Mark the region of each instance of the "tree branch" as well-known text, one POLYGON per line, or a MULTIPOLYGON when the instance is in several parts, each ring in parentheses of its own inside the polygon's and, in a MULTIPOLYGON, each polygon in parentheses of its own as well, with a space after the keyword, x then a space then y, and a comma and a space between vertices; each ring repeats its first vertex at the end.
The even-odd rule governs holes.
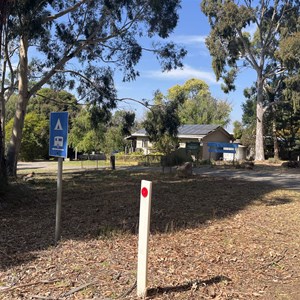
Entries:
POLYGON ((259 67, 253 54, 250 48, 249 47, 249 46, 245 41, 241 30, 239 28, 237 31, 240 38, 243 44, 243 45, 249 56, 249 61, 251 61, 255 70, 258 72, 260 71, 260 67, 259 67))
POLYGON ((90 0, 81 0, 74 5, 54 15, 53 15, 46 17, 43 23, 46 23, 54 20, 69 13, 74 11, 83 4, 89 1, 90 0))
MULTIPOLYGON (((131 21, 126 23, 116 32, 103 38, 95 38, 102 26, 102 22, 99 22, 98 26, 94 31, 86 40, 82 40, 78 41, 79 45, 72 51, 74 52, 69 53, 73 45, 71 47, 63 56, 59 62, 48 72, 44 76, 38 83, 33 86, 29 92, 30 96, 37 92, 55 73, 62 70, 66 63, 74 57, 83 50, 86 46, 97 43, 102 42, 102 43, 121 35, 130 29, 133 25, 135 21, 139 18, 139 14, 142 12, 143 8, 141 8, 134 18, 131 21)), ((81 0, 81 4, 88 0, 81 0)))
POLYGON ((123 98, 117 98, 116 101, 132 101, 142 105, 146 108, 150 110, 151 109, 150 106, 154 106, 155 105, 151 105, 147 102, 148 101, 144 102, 140 100, 137 100, 133 98, 127 97, 123 98))
MULTIPOLYGON (((42 98, 47 99, 51 101, 59 104, 63 103, 64 104, 72 105, 74 104, 73 102, 63 101, 59 101, 50 97, 48 97, 38 93, 36 93, 36 95, 42 98)), ((78 105, 78 103, 75 104, 78 105)))

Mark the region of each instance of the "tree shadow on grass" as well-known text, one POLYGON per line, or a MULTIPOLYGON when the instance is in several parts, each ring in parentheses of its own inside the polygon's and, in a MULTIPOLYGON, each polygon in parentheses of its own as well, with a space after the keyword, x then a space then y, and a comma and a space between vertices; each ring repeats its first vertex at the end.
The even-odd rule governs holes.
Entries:
MULTIPOLYGON (((153 181, 153 187, 151 217, 151 232, 170 232, 188 228, 192 228, 206 224, 215 219, 224 218, 235 214, 252 203, 259 201, 261 205, 281 205, 292 200, 288 198, 281 198, 273 201, 263 197, 276 189, 274 187, 263 184, 223 178, 196 176, 182 180, 171 174, 163 174, 151 172, 123 171, 106 171, 108 170, 64 173, 61 227, 62 239, 82 240, 87 239, 109 237, 117 232, 137 233, 138 225, 141 179, 153 181)), ((38 174, 34 181, 17 185, 0 202, 0 268, 4 268, 35 259, 35 252, 54 245, 56 194, 56 177, 48 174, 38 174)))
POLYGON ((205 280, 195 280, 179 285, 173 286, 159 287, 151 288, 147 290, 147 296, 151 299, 155 298, 156 296, 164 294, 179 293, 185 292, 189 291, 193 289, 197 289, 200 287, 204 287, 220 283, 224 281, 231 281, 231 279, 225 276, 221 275, 205 280))

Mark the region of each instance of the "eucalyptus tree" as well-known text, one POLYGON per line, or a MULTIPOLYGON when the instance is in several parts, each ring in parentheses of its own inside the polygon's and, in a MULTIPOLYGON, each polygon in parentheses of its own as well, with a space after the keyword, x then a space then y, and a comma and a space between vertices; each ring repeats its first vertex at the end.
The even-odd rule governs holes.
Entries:
MULTIPOLYGON (((276 53, 276 57, 281 61, 285 69, 287 69, 287 73, 284 79, 285 88, 283 93, 286 100, 292 102, 294 111, 299 110, 300 106, 300 32, 298 31, 289 35, 285 38, 280 41, 279 48, 276 53)), ((300 25, 299 23, 298 30, 299 30, 300 25)))
POLYGON ((178 141, 177 136, 178 132, 178 128, 181 124, 178 112, 180 107, 183 103, 185 99, 185 95, 182 91, 177 93, 172 99, 169 99, 163 95, 160 91, 156 91, 154 97, 154 103, 147 114, 145 120, 143 121, 143 125, 149 137, 149 140, 154 143, 155 148, 160 152, 167 154, 176 148, 178 141))
POLYGON ((264 160, 264 130, 263 125, 264 114, 268 108, 274 104, 264 97, 264 90, 268 89, 268 85, 274 78, 282 75, 287 69, 276 56, 276 51, 279 46, 279 42, 297 31, 299 27, 299 1, 295 0, 275 1, 253 1, 249 0, 239 1, 227 1, 203 0, 201 6, 202 10, 209 20, 211 31, 206 41, 209 50, 212 57, 212 65, 215 73, 218 80, 223 79, 224 83, 223 87, 226 92, 235 89, 234 81, 241 68, 247 67, 253 69, 256 75, 256 80, 255 84, 256 92, 256 123, 255 160, 264 160), (251 28, 256 30, 252 36, 249 32, 251 28))
POLYGON ((12 2, 10 6, 11 13, 7 21, 6 57, 8 61, 6 66, 9 70, 1 80, 3 88, 18 89, 19 98, 16 109, 12 135, 9 145, 7 155, 8 170, 11 175, 16 175, 16 166, 21 140, 27 106, 32 96, 46 84, 53 86, 60 90, 66 88, 75 89, 80 100, 85 100, 94 107, 93 111, 97 116, 102 115, 116 107, 117 97, 113 79, 113 68, 123 71, 123 80, 134 80, 139 73, 136 67, 144 51, 152 51, 160 62, 163 70, 168 70, 182 66, 182 59, 186 54, 185 50, 179 48, 173 43, 154 42, 155 37, 165 40, 177 25, 180 0, 159 1, 153 0, 42 0, 21 0, 12 2), (35 83, 30 86, 30 81, 35 83), (153 42, 149 47, 149 41, 153 42))
POLYGON ((103 147, 105 139, 105 125, 99 122, 98 121, 97 126, 93 126, 92 119, 91 121, 90 111, 84 106, 76 116, 76 118, 73 118, 70 123, 71 127, 68 139, 69 145, 74 149, 76 148, 78 152, 83 152, 90 153, 93 151, 103 151, 103 147))
POLYGON ((180 120, 182 124, 215 124, 223 126, 227 126, 230 121, 230 113, 232 109, 230 103, 226 100, 219 100, 213 97, 210 92, 209 87, 204 81, 197 79, 191 79, 186 81, 183 85, 176 85, 170 88, 168 92, 168 96, 171 100, 178 92, 184 93, 185 97, 184 103, 180 106, 179 113, 180 120))
MULTIPOLYGON (((5 1, 1 1, 0 10, 0 65, 1 65, 0 69, 1 73, 0 82, 0 187, 7 184, 7 178, 5 158, 5 110, 6 96, 13 94, 13 90, 9 86, 8 88, 5 86, 4 79, 6 76, 5 70, 7 67, 11 69, 11 65, 8 58, 8 50, 7 46, 8 42, 8 29, 7 31, 8 23, 8 19, 10 15, 11 4, 15 0, 9 0, 5 1)), ((13 72, 11 72, 11 77, 13 77, 13 72)))
POLYGON ((125 138, 131 134, 132 129, 135 125, 135 113, 131 111, 120 110, 115 112, 110 121, 108 125, 105 133, 104 148, 105 153, 110 154, 113 150, 124 151, 126 147, 129 147, 130 143, 125 138))

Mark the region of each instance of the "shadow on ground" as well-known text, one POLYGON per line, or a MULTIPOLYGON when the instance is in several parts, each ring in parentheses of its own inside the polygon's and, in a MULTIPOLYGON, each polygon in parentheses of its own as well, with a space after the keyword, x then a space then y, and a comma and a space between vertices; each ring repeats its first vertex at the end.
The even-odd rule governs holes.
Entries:
MULTIPOLYGON (((226 282, 231 281, 231 279, 225 276, 221 275, 213 277, 207 280, 194 280, 180 285, 172 286, 161 287, 151 288, 147 290, 147 297, 151 297, 149 298, 152 299, 159 295, 165 294, 178 293, 184 292, 188 291, 192 289, 197 289, 200 287, 206 287, 212 285, 217 284, 221 282, 226 282)), ((214 299, 215 295, 210 295, 212 299, 213 297, 214 299)))
MULTIPOLYGON (((274 190, 274 186, 270 186, 256 182, 249 182, 218 177, 208 177, 199 175, 184 179, 177 178, 174 174, 165 174, 130 171, 113 171, 103 170, 69 173, 64 174, 62 218, 62 239, 81 239, 108 238, 116 234, 126 232, 136 234, 138 229, 140 190, 141 179, 153 181, 153 187, 151 221, 151 233, 174 231, 208 224, 215 219, 227 217, 235 214, 252 203, 260 205, 282 205, 291 201, 287 198, 269 199, 264 196, 274 190)), ((41 250, 54 245, 56 193, 56 178, 54 174, 40 174, 31 182, 24 182, 12 185, 10 191, 0 201, 0 268, 4 268, 29 261, 35 258, 35 251, 41 250)))

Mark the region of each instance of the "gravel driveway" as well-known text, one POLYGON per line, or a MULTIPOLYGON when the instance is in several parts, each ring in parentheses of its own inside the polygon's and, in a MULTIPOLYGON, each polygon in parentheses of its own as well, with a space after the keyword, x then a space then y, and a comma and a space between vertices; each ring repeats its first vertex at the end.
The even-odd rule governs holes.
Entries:
POLYGON ((257 182, 266 182, 267 184, 271 184, 279 187, 284 188, 296 190, 300 190, 300 170, 294 171, 284 169, 271 171, 255 170, 227 169, 223 169, 216 167, 208 167, 204 166, 206 167, 194 168, 194 173, 209 176, 223 176, 223 177, 239 179, 257 182))

